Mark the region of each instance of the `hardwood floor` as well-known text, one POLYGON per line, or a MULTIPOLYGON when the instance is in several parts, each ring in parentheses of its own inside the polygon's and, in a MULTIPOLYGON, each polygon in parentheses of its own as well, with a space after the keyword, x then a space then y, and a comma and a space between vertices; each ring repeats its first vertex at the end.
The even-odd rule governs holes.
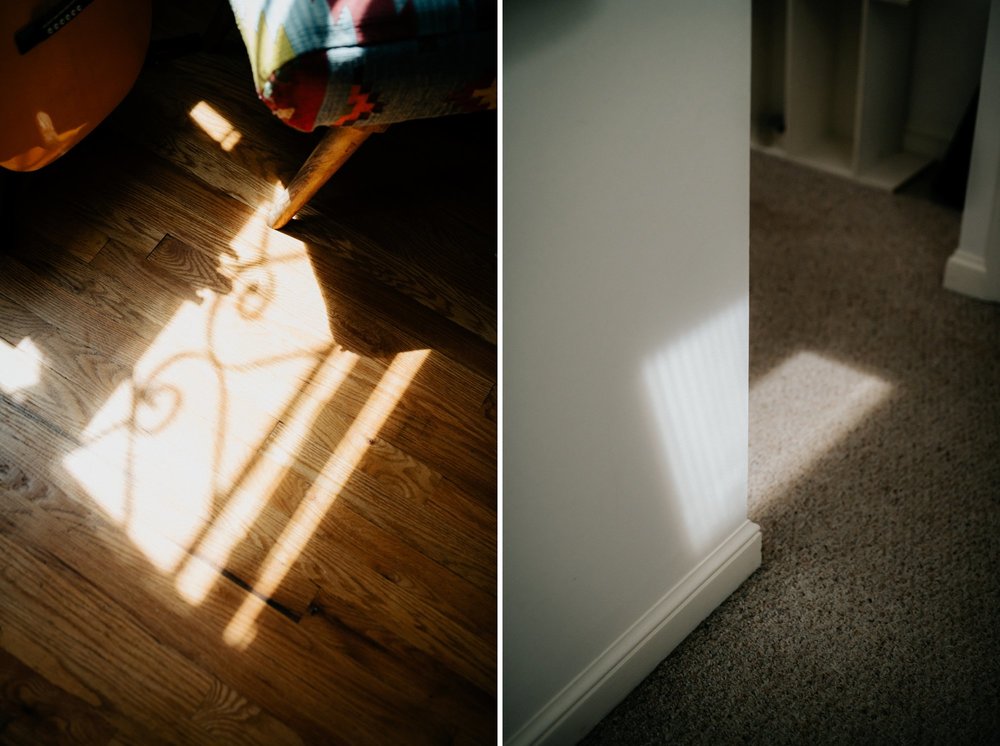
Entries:
POLYGON ((263 224, 278 182, 286 184, 317 139, 285 128, 255 99, 242 50, 229 43, 220 54, 192 54, 148 68, 117 112, 74 150, 47 168, 9 181, 14 203, 0 255, 0 702, 0 741, 15 743, 490 743, 496 738, 496 115, 404 124, 372 137, 294 222, 278 233, 263 224))

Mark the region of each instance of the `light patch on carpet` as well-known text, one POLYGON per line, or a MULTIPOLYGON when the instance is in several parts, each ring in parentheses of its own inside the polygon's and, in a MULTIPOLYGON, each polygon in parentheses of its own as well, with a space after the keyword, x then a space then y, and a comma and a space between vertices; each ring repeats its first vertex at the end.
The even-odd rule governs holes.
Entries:
POLYGON ((761 508, 787 491, 795 481, 807 475, 819 459, 832 449, 870 414, 893 390, 892 384, 879 377, 810 351, 800 351, 787 359, 754 385, 750 392, 751 408, 754 414, 750 432, 752 493, 755 499, 752 509, 761 508))

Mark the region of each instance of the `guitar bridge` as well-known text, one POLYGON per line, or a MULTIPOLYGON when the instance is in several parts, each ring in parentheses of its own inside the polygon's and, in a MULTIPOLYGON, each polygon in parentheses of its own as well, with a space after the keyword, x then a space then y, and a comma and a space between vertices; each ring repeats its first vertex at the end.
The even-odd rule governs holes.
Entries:
POLYGON ((71 0, 52 12, 48 13, 33 21, 15 33, 15 41, 18 51, 23 55, 40 44, 63 28, 83 11, 93 0, 71 0))

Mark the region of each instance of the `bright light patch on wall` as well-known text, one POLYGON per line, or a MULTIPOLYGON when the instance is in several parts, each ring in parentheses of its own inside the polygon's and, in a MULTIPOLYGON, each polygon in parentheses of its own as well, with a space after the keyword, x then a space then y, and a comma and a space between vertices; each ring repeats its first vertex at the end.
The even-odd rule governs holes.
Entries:
POLYGON ((833 448, 877 406, 888 398, 893 388, 890 383, 879 377, 810 351, 801 351, 790 357, 756 383, 749 394, 754 415, 751 430, 751 494, 755 496, 759 507, 782 494, 798 479, 808 474, 818 460, 833 448))
POLYGON ((41 352, 31 339, 26 337, 13 347, 0 338, 0 389, 9 394, 38 384, 40 380, 40 373, 43 357, 41 352))
POLYGON ((644 380, 659 434, 662 455, 691 546, 701 549, 718 539, 718 532, 745 503, 747 466, 748 303, 743 300, 679 338, 644 365, 644 380))
POLYGON ((235 129, 231 123, 206 102, 202 101, 193 107, 189 114, 192 120, 207 134, 214 140, 219 143, 221 148, 225 151, 230 151, 241 140, 241 133, 235 129))

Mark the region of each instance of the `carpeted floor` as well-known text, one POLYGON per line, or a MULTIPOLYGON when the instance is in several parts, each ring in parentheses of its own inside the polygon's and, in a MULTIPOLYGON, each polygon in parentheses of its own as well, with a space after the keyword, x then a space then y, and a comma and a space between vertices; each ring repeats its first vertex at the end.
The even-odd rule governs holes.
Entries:
POLYGON ((917 198, 886 194, 754 153, 751 170, 751 246, 750 517, 763 527, 763 566, 585 738, 585 744, 870 743, 1000 743, 1000 306, 977 302, 941 289, 942 270, 959 237, 960 213, 917 198))

